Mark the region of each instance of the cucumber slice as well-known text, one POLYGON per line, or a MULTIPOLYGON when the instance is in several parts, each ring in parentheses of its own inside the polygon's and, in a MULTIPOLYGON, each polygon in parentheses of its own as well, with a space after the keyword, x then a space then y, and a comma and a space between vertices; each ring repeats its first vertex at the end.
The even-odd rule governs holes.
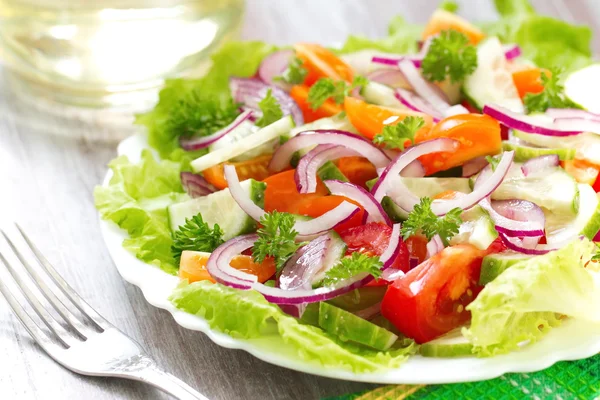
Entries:
MULTIPOLYGON (((196 215, 200 213, 204 221, 212 227, 214 224, 218 223, 224 233, 224 241, 243 234, 256 231, 256 222, 241 209, 230 194, 229 189, 224 189, 206 196, 171 205, 167 207, 170 228, 173 232, 177 230, 179 226, 184 224, 186 219, 196 215)), ((241 182, 241 185, 257 206, 263 207, 264 201, 264 192, 266 188, 266 184, 262 182, 258 182, 252 179, 241 182)))
POLYGON ((276 139, 280 136, 288 134, 294 126, 293 118, 289 115, 261 129, 254 133, 239 140, 226 147, 218 149, 198 158, 190 164, 195 172, 199 172, 243 154, 244 154, 276 139))
POLYGON ((577 104, 590 111, 596 113, 600 113, 600 105, 598 103, 596 94, 600 91, 600 81, 598 77, 600 73, 600 64, 593 64, 572 73, 565 79, 564 86, 564 92, 567 97, 577 104))
POLYGON ((574 149, 576 152, 576 158, 586 160, 593 164, 600 164, 600 135, 587 132, 578 135, 563 137, 556 137, 527 133, 514 130, 513 135, 517 138, 528 142, 534 145, 551 148, 563 148, 574 149))
POLYGON ((498 233, 495 228, 495 224, 490 217, 487 211, 479 206, 475 206, 461 214, 463 221, 459 228, 459 232, 450 241, 450 245, 469 243, 481 250, 487 249, 494 240, 498 237, 498 233))
POLYGON ((308 303, 306 308, 299 321, 304 324, 319 327, 319 303, 308 303))
POLYGON ((568 239, 579 235, 583 235, 592 240, 596 234, 600 229, 600 202, 596 193, 592 187, 586 184, 579 184, 579 211, 575 217, 571 217, 553 213, 546 213, 546 239, 548 244, 563 242, 568 239))
POLYGON ((361 94, 367 102, 382 106, 406 110, 404 109, 408 109, 397 99, 395 95, 395 91, 391 88, 383 84, 371 81, 362 89, 361 94))
MULTIPOLYGON (((473 190, 469 185, 469 178, 448 178, 426 177, 422 178, 406 177, 399 177, 409 190, 419 197, 432 197, 444 191, 453 190, 458 192, 469 193, 473 190)), ((379 178, 376 178, 366 182, 367 187, 371 190, 379 178)))
POLYGON ((492 194, 492 199, 497 200, 513 199, 517 198, 530 201, 552 212, 559 214, 573 215, 577 214, 579 205, 579 188, 577 183, 573 177, 561 168, 556 168, 555 172, 535 174, 525 177, 520 170, 520 167, 515 165, 511 170, 503 182, 492 194))
POLYGON ((294 127, 290 132, 290 137, 294 136, 301 132, 312 130, 321 129, 334 129, 348 131, 352 133, 359 134, 359 133, 345 116, 344 113, 340 113, 331 117, 322 118, 306 124, 299 126, 294 127))
POLYGON ((336 336, 343 341, 351 341, 379 350, 384 351, 390 348, 397 340, 398 336, 387 330, 342 309, 321 301, 319 311, 319 326, 327 332, 336 336))
POLYGON ((354 290, 348 293, 329 300, 328 303, 347 311, 354 312, 370 307, 382 301, 384 295, 387 289, 387 286, 366 286, 354 290))
POLYGON ((530 256, 520 253, 509 251, 488 255, 483 258, 479 282, 480 285, 485 285, 495 279, 508 268, 521 261, 531 258, 530 256))
POLYGON ((520 145, 506 141, 503 141, 503 150, 507 151, 511 150, 515 152, 515 162, 524 162, 532 158, 539 157, 539 156, 557 154, 560 160, 571 160, 575 158, 576 150, 572 148, 540 148, 520 145))
POLYGON ((349 181, 348 179, 339 169, 332 161, 328 161, 318 169, 317 174, 322 181, 327 180, 337 180, 345 182, 349 181))
POLYGON ((479 44, 477 48, 477 57, 478 65, 475 71, 469 76, 465 80, 463 88, 464 93, 472 103, 480 109, 486 104, 495 103, 516 112, 524 112, 524 108, 513 81, 512 76, 508 68, 504 52, 501 44, 497 37, 490 37, 479 44))
POLYGON ((425 357, 439 357, 444 358, 468 356, 472 355, 473 345, 461 334, 461 328, 453 330, 442 336, 429 342, 422 344, 419 350, 421 355, 425 357))
MULTIPOLYGON (((213 152, 222 149, 227 149, 235 143, 238 142, 255 133, 259 130, 254 124, 246 120, 238 127, 212 144, 209 148, 209 152, 213 152)), ((262 155, 273 153, 274 146, 276 143, 277 139, 274 139, 260 146, 246 152, 238 156, 231 158, 231 162, 239 162, 258 157, 262 155)))
POLYGON ((403 222, 408 218, 408 214, 404 210, 397 206, 393 200, 388 196, 384 196, 381 202, 382 207, 387 214, 394 223, 403 222))

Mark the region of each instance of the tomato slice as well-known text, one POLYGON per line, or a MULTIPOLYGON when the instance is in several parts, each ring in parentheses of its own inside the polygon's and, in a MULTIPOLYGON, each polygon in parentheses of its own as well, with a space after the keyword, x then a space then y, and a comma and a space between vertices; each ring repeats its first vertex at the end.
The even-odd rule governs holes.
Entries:
POLYGON ((476 296, 482 288, 478 283, 482 258, 489 252, 480 250, 470 245, 458 245, 447 248, 425 261, 389 286, 382 303, 381 312, 396 328, 419 343, 427 342, 467 322, 470 318, 470 313, 464 309, 476 296))
MULTIPOLYGON (((351 254, 354 252, 359 252, 379 256, 387 249, 392 232, 392 228, 387 225, 380 223, 375 223, 371 222, 364 225, 358 226, 339 232, 342 240, 348 245, 347 254, 351 254)), ((391 267, 407 272, 409 269, 409 253, 407 245, 401 239, 400 250, 391 267)))
POLYGON ((330 193, 318 177, 317 180, 317 187, 314 193, 299 194, 294 177, 295 170, 289 170, 271 176, 263 180, 267 185, 265 192, 264 205, 265 211, 270 212, 274 210, 281 212, 285 212, 296 213, 298 208, 297 204, 301 202, 324 197, 330 193))
MULTIPOLYGON (((342 196, 330 195, 329 196, 308 198, 295 203, 289 212, 296 214, 307 216, 315 218, 320 216, 340 205, 343 201, 347 201, 360 207, 360 205, 354 201, 342 196)), ((361 209, 349 219, 335 228, 335 231, 339 233, 350 228, 362 225, 364 211, 361 206, 361 209)))
POLYGON ((366 182, 375 178, 378 176, 376 168, 366 158, 360 157, 343 157, 336 162, 337 166, 344 176, 346 176, 351 183, 358 185, 367 189, 366 182))
MULTIPOLYGON (((182 252, 179 271, 179 277, 182 279, 187 279, 190 283, 202 280, 208 280, 214 283, 215 281, 205 268, 210 254, 191 251, 182 252)), ((262 263, 255 263, 250 256, 244 255, 240 255, 233 258, 229 265, 236 269, 257 276, 258 281, 262 283, 268 280, 275 274, 276 269, 274 259, 268 256, 262 263)))
POLYGON ((551 76, 551 72, 548 70, 535 67, 519 70, 512 73, 512 77, 515 85, 521 98, 525 97, 526 93, 539 93, 543 91, 544 87, 541 80, 541 74, 544 73, 549 77, 551 76))
POLYGON ((468 160, 481 156, 498 154, 501 150, 501 133, 500 124, 494 119, 486 115, 476 114, 460 114, 443 119, 430 130, 426 131, 421 130, 414 136, 417 143, 442 137, 446 137, 458 140, 461 146, 454 152, 444 152, 424 155, 418 159, 423 163, 428 175, 436 172, 441 171, 464 164, 468 160))
POLYGON ((353 79, 353 70, 349 65, 331 51, 320 45, 308 43, 299 43, 294 46, 297 57, 303 61, 303 66, 309 71, 303 83, 309 86, 315 83, 318 79, 326 77, 336 80, 344 80, 350 83, 353 79))
POLYGON ((425 121, 425 126, 418 131, 423 135, 432 128, 433 122, 432 117, 426 114, 409 110, 403 110, 385 107, 367 103, 359 99, 351 97, 346 97, 344 103, 344 108, 351 123, 363 136, 372 139, 383 130, 384 126, 396 124, 409 116, 417 116, 422 117, 425 121))
POLYGON ((464 33, 472 44, 477 44, 485 37, 484 33, 474 25, 465 19, 453 13, 444 10, 438 9, 432 15, 424 29, 422 35, 423 41, 429 37, 440 33, 446 30, 455 30, 464 33))
POLYGON ((576 160, 561 161, 561 164, 566 171, 572 176, 574 177, 577 182, 587 184, 594 186, 598 179, 600 167, 594 165, 582 160, 574 159, 576 160))
POLYGON ((205 179, 214 186, 219 189, 227 188, 227 182, 224 175, 224 165, 233 165, 235 168, 239 178, 241 181, 252 178, 259 181, 264 179, 269 176, 268 165, 272 157, 271 155, 266 155, 240 162, 227 162, 216 165, 201 172, 205 179))
POLYGON ((298 105, 302 111, 305 122, 311 122, 319 119, 336 115, 342 111, 342 107, 336 104, 333 100, 329 99, 322 104, 318 109, 314 110, 311 108, 308 102, 308 97, 309 87, 305 85, 294 85, 290 91, 290 95, 298 105))

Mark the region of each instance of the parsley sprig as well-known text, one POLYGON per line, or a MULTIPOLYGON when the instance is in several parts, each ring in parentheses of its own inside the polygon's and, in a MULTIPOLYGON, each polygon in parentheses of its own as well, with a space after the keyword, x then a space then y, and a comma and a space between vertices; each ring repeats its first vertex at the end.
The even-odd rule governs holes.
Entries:
POLYGON ((331 78, 321 78, 311 86, 308 95, 308 102, 311 108, 315 110, 322 106, 328 99, 332 99, 337 104, 342 104, 346 96, 355 88, 360 86, 364 87, 368 84, 368 80, 362 76, 356 76, 350 85, 345 81, 342 80, 336 81, 331 78))
POLYGON ((423 76, 428 80, 432 82, 440 82, 449 77, 451 82, 461 82, 477 68, 477 52, 474 46, 470 44, 466 35, 455 30, 446 30, 441 32, 439 36, 433 39, 426 55, 423 60, 421 65, 423 76))
POLYGON ((199 90, 195 90, 179 100, 176 106, 170 110, 166 124, 166 129, 171 137, 175 138, 178 137, 207 136, 230 124, 239 114, 238 105, 233 101, 231 97, 223 99, 213 96, 208 96, 204 94, 199 90))
POLYGON ((424 119, 421 117, 409 116, 394 125, 388 125, 384 127, 381 133, 376 135, 373 139, 374 144, 384 145, 389 149, 397 149, 404 150, 406 141, 408 140, 412 143, 414 143, 414 137, 417 131, 423 127, 425 123, 424 119))
POLYGON ((275 122, 283 117, 283 113, 279 103, 272 93, 272 89, 268 89, 266 95, 258 104, 258 105, 262 112, 262 116, 254 124, 259 127, 264 127, 271 124, 275 122))
POLYGON ((290 60, 287 68, 284 71, 281 76, 275 76, 274 80, 283 82, 291 84, 299 84, 303 83, 309 71, 303 66, 303 62, 299 57, 295 57, 290 60))
POLYGON ((185 224, 180 226, 177 231, 173 233, 173 243, 171 247, 171 251, 178 265, 180 261, 181 253, 186 250, 206 252, 211 252, 224 242, 223 237, 223 232, 217 223, 212 228, 204 221, 200 213, 186 220, 185 224))
POLYGON ((353 252, 350 257, 342 258, 339 263, 334 266, 326 273, 322 283, 323 286, 331 286, 338 282, 352 277, 360 273, 366 272, 377 278, 381 276, 383 264, 377 256, 370 256, 366 254, 358 252, 353 252))
POLYGON ((295 220, 293 215, 276 211, 272 211, 271 213, 267 213, 261 218, 260 223, 263 227, 257 230, 258 239, 255 243, 252 250, 252 254, 254 262, 261 263, 268 256, 274 257, 278 271, 282 269, 285 263, 304 243, 297 243, 295 240, 298 233, 294 228, 295 220))
POLYGON ((423 197, 418 205, 415 205, 413 211, 409 214, 408 218, 404 223, 401 229, 403 239, 406 240, 411 236, 422 233, 430 240, 438 233, 446 245, 453 236, 458 233, 460 224, 462 223, 461 215, 462 211, 459 207, 451 210, 443 217, 439 217, 434 214, 431 209, 432 200, 427 197, 423 197))
POLYGON ((524 98, 524 104, 528 113, 537 112, 544 112, 549 108, 581 108, 580 106, 569 99, 564 93, 564 87, 561 81, 561 77, 563 70, 559 68, 550 68, 549 73, 541 73, 540 76, 541 82, 544 88, 540 93, 527 93, 524 98))

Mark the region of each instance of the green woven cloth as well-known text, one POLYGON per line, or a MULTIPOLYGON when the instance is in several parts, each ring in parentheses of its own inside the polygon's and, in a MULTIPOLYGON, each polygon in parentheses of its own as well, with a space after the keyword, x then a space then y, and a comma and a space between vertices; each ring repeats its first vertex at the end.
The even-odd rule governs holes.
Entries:
POLYGON ((560 362, 545 370, 532 373, 510 373, 496 379, 485 381, 468 383, 437 385, 390 385, 381 387, 371 391, 338 397, 330 400, 408 400, 425 399, 430 400, 445 399, 449 400, 460 399, 471 399, 475 400, 486 399, 500 400, 511 399, 533 399, 537 400, 548 399, 583 399, 587 400, 600 399, 600 355, 587 359, 569 362, 560 362))

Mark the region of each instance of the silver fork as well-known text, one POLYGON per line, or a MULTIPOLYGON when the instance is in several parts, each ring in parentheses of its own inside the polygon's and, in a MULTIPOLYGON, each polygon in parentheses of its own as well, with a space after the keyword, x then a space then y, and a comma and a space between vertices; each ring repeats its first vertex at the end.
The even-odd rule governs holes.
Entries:
POLYGON ((154 360, 148 356, 141 346, 110 323, 89 306, 54 269, 19 226, 15 224, 14 234, 8 234, 8 230, 0 230, 16 259, 11 263, 7 258, 14 258, 0 252, 0 260, 8 270, 25 298, 47 329, 42 329, 16 298, 12 289, 0 278, 0 290, 15 314, 36 342, 56 361, 71 371, 84 375, 117 377, 141 381, 152 385, 177 398, 184 400, 209 400, 174 376, 160 369, 154 360), (39 296, 33 292, 26 281, 32 282, 43 295, 50 307, 44 306, 39 296), (22 264, 31 279, 24 279, 12 264, 22 264), (29 257, 19 250, 16 241, 28 248, 29 257), (52 290, 41 276, 46 275, 46 281, 52 281, 52 290), (57 287, 67 298, 59 299, 57 287), (35 268, 26 258, 35 258, 35 268))

